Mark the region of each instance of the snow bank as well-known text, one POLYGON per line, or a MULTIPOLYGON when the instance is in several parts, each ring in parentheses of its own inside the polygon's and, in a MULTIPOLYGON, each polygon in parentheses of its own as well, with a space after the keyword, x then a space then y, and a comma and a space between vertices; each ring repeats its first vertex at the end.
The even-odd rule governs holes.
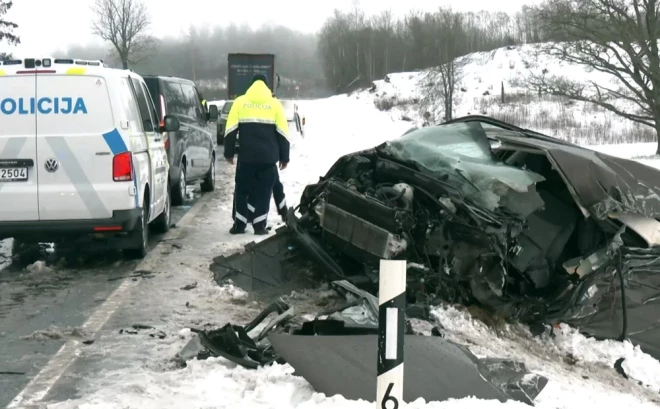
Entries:
POLYGON ((658 407, 650 401, 658 398, 657 394, 660 389, 660 362, 627 343, 589 339, 565 325, 554 331, 554 336, 533 337, 525 327, 520 325, 496 324, 488 326, 481 321, 473 319, 471 314, 463 308, 445 306, 433 310, 432 314, 449 339, 469 346, 472 352, 481 357, 502 357, 524 362, 530 371, 544 375, 551 380, 535 401, 537 408, 575 408, 583 405, 596 406, 646 407, 644 401, 651 407, 658 407), (623 365, 630 380, 626 379, 615 371, 614 364, 620 358, 625 358, 623 365))
MULTIPOLYGON (((561 75, 576 81, 592 81, 612 87, 612 77, 607 74, 589 70, 584 67, 564 63, 542 55, 536 55, 537 45, 525 45, 498 49, 491 52, 474 53, 458 60, 462 67, 455 98, 453 117, 474 114, 489 115, 520 126, 582 144, 596 144, 634 142, 649 142, 655 140, 655 132, 651 129, 621 118, 592 104, 567 100, 563 98, 546 95, 540 96, 524 87, 523 81, 531 73, 540 74, 542 70, 547 70, 548 75, 561 75), (504 104, 500 99, 504 87, 504 104)), ((424 121, 423 115, 428 112, 431 123, 444 120, 444 111, 440 104, 425 103, 426 88, 432 80, 428 72, 390 73, 385 80, 374 81, 375 89, 359 92, 360 96, 373 99, 376 106, 391 113, 394 118, 408 120, 419 125, 424 121)), ((656 153, 654 148, 645 155, 656 153)))

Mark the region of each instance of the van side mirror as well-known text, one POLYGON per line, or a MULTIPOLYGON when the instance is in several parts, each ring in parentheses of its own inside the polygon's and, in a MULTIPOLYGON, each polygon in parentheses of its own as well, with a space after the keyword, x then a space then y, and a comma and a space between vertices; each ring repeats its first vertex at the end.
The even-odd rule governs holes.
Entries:
POLYGON ((218 107, 215 105, 209 105, 208 110, 207 116, 207 120, 211 122, 217 122, 219 116, 218 107))
POLYGON ((163 125, 160 129, 161 132, 175 132, 179 130, 180 128, 180 122, 177 117, 169 115, 165 116, 163 121, 163 125))

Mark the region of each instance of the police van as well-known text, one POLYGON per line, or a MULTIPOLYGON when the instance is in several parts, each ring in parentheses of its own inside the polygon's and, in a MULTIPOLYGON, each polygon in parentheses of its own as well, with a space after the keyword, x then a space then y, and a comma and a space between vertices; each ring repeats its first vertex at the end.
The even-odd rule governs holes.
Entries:
POLYGON ((149 227, 160 232, 168 231, 170 224, 170 195, 168 179, 168 164, 162 133, 176 131, 180 126, 177 117, 165 117, 161 125, 143 78, 129 71, 108 68, 100 61, 45 58, 4 61, 0 63, 0 239, 12 237, 25 242, 67 242, 84 236, 105 241, 110 246, 122 249, 128 257, 142 258, 146 255, 149 227))

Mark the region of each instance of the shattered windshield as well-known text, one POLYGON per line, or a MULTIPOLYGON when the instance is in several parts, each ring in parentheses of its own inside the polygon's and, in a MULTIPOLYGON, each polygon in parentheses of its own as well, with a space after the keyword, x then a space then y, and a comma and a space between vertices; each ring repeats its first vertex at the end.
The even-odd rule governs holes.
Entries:
POLYGON ((405 161, 413 161, 424 169, 439 176, 445 174, 449 175, 450 181, 458 182, 463 194, 475 202, 491 210, 501 206, 521 216, 527 216, 528 209, 521 214, 520 209, 516 209, 515 199, 516 193, 528 193, 532 201, 542 203, 535 191, 534 184, 545 180, 542 175, 501 163, 493 156, 486 133, 479 123, 458 123, 417 129, 395 140, 388 142, 385 149, 390 155, 405 161))

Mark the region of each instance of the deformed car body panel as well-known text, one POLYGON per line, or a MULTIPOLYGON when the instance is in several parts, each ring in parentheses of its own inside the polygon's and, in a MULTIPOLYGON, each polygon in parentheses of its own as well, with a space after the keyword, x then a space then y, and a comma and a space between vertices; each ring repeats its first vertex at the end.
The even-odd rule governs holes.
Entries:
POLYGON ((602 338, 630 339, 660 358, 660 286, 655 272, 660 266, 660 251, 654 231, 660 212, 660 189, 653 182, 660 179, 660 171, 636 162, 613 157, 486 117, 474 116, 457 119, 448 124, 410 131, 402 137, 372 148, 341 157, 320 181, 305 188, 299 206, 301 216, 288 219, 314 244, 316 258, 342 261, 343 276, 364 274, 377 277, 377 258, 403 258, 409 261, 408 275, 408 296, 414 302, 438 300, 479 305, 508 318, 530 323, 568 323, 579 326, 585 333, 602 338), (351 234, 365 236, 360 221, 369 223, 380 229, 379 251, 371 251, 351 234), (330 202, 352 221, 328 229, 321 221, 330 202), (383 250, 388 234, 406 243, 388 255, 383 250), (332 232, 345 228, 341 236, 332 232))
MULTIPOLYGON (((528 373, 523 364, 517 364, 519 376, 511 372, 512 366, 501 360, 480 360, 464 347, 439 337, 405 335, 404 354, 405 358, 403 400, 410 403, 421 397, 428 401, 441 401, 471 397, 504 401, 512 399, 533 405, 533 400, 548 383, 548 379, 538 375, 528 373)), ((345 399, 376 401, 377 363, 377 335, 323 336, 311 336, 276 334, 268 337, 275 350, 295 369, 296 373, 305 378, 317 392, 330 396, 341 394, 345 399)))

